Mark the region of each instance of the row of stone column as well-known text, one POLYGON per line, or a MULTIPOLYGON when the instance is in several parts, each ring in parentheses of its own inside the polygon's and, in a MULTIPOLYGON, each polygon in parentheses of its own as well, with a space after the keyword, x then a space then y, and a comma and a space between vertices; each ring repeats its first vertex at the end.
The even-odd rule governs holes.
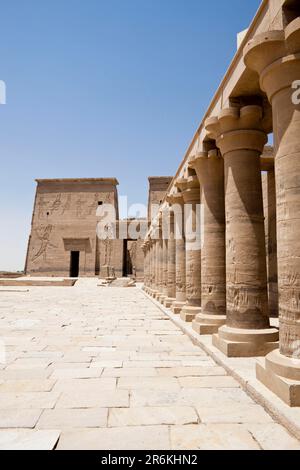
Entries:
POLYGON ((277 347, 278 331, 270 327, 268 311, 267 276, 260 157, 267 139, 266 134, 258 128, 262 119, 262 109, 257 106, 248 106, 241 109, 231 109, 223 111, 227 129, 226 135, 221 127, 223 116, 207 121, 208 136, 213 135, 222 155, 218 149, 199 153, 190 162, 190 167, 196 171, 197 176, 181 179, 176 182, 178 193, 168 199, 173 220, 177 220, 171 207, 176 204, 182 208, 182 217, 186 220, 186 207, 190 208, 192 221, 190 225, 191 233, 187 233, 186 222, 182 224, 185 229, 182 237, 177 237, 168 250, 168 241, 163 239, 160 218, 158 230, 159 238, 154 242, 156 257, 154 261, 156 274, 154 281, 155 289, 145 281, 152 295, 175 313, 180 313, 182 321, 193 322, 193 328, 200 334, 214 334, 213 343, 228 356, 248 356, 263 355, 277 347), (202 219, 202 236, 200 242, 194 239, 197 228, 197 217, 202 219), (167 288, 169 271, 168 252, 170 256, 170 266, 176 264, 170 274, 170 284, 176 288, 169 292, 167 288), (231 119, 234 129, 228 127, 231 119), (220 134, 223 142, 218 141, 220 134), (198 209, 202 209, 201 217, 198 209))
POLYGON ((168 196, 170 235, 168 240, 163 239, 159 220, 158 225, 159 236, 157 240, 148 239, 145 244, 145 287, 147 292, 177 313, 186 321, 193 321, 193 328, 200 334, 213 334, 213 344, 228 356, 267 356, 265 362, 257 366, 257 377, 291 406, 300 406, 300 106, 293 99, 293 83, 300 78, 300 18, 296 18, 282 31, 271 31, 255 38, 245 47, 244 58, 247 67, 259 75, 261 90, 266 93, 272 107, 275 156, 279 308, 280 330, 270 327, 268 302, 265 235, 260 158, 267 140, 267 130, 264 109, 256 104, 224 109, 218 115, 207 120, 205 126, 207 132, 203 148, 209 143, 210 152, 199 152, 188 164, 198 175, 177 180, 175 193, 168 196), (203 239, 200 248, 193 238, 194 230, 186 231, 181 238, 174 237, 174 228, 177 224, 173 206, 191 207, 192 229, 196 223, 200 204, 202 208, 201 218, 203 239))

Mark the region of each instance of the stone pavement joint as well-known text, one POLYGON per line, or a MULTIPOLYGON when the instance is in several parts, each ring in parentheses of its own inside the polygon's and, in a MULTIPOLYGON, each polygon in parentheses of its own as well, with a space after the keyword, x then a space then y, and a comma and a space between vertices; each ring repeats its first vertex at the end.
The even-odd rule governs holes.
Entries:
POLYGON ((0 370, 0 449, 128 449, 300 449, 300 442, 293 437, 241 388, 241 384, 199 347, 138 288, 129 289, 114 287, 107 289, 97 287, 97 279, 80 279, 75 288, 63 287, 31 287, 21 303, 9 293, 2 292, 0 302, 1 312, 0 333, 7 350, 6 361, 0 370))

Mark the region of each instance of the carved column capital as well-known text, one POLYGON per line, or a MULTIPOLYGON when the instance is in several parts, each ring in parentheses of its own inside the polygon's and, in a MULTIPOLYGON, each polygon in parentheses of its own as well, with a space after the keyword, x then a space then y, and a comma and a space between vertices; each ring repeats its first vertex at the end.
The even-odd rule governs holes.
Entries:
POLYGON ((200 187, 198 178, 195 176, 191 176, 193 177, 178 179, 176 183, 176 187, 180 190, 182 194, 183 200, 185 204, 199 202, 200 198, 200 187))
POLYGON ((176 205, 180 205, 182 206, 184 204, 183 195, 181 192, 177 192, 179 193, 176 193, 169 195, 167 200, 169 204, 173 205, 172 206, 176 205))
POLYGON ((215 117, 211 117, 206 120, 205 126, 209 136, 216 141, 216 145, 221 151, 223 158, 228 153, 233 151, 246 150, 256 151, 261 154, 267 141, 267 135, 264 126, 264 120, 263 109, 259 106, 255 105, 251 105, 240 108, 241 109, 232 107, 224 109, 215 117))
POLYGON ((272 102, 274 96, 283 89, 290 88, 292 93, 292 83, 299 79, 300 57, 300 18, 298 17, 287 26, 284 31, 271 31, 258 35, 248 42, 244 49, 244 59, 246 66, 250 69, 256 71, 259 75, 261 89, 267 93, 270 102, 272 102))
POLYGON ((189 162, 189 167, 195 170, 198 178, 200 182, 201 186, 205 185, 210 182, 211 178, 215 174, 210 175, 209 168, 211 165, 213 170, 215 166, 214 163, 220 163, 222 158, 218 149, 214 149, 207 152, 198 152, 189 162))

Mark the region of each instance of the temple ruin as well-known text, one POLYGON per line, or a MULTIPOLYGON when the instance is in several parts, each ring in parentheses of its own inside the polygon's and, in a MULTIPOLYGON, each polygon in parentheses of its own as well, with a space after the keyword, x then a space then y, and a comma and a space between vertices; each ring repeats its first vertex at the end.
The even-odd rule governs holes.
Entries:
POLYGON ((191 323, 198 334, 212 335, 212 344, 227 357, 248 357, 267 356, 256 365, 257 378, 290 406, 300 406, 300 216, 299 208, 300 148, 300 103, 296 93, 300 78, 300 3, 295 0, 264 0, 248 30, 239 36, 237 52, 205 115, 161 204, 159 213, 153 220, 143 247, 145 255, 145 291, 180 316, 183 321, 191 323), (194 247, 188 231, 174 241, 174 228, 178 222, 174 207, 181 206, 184 214, 187 205, 191 206, 193 222, 198 218, 197 206, 202 205, 201 224, 204 240, 200 249, 194 247), (169 239, 164 239, 162 223, 165 212, 169 212, 169 239), (272 324, 269 318, 279 316, 279 329, 272 324), (268 141, 274 144, 274 148, 266 147, 268 141))

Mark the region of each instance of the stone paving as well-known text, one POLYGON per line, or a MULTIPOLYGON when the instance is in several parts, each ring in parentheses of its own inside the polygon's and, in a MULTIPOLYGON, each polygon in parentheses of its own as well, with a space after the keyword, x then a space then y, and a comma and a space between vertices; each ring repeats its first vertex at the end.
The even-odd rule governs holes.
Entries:
POLYGON ((0 449, 166 449, 300 449, 300 443, 278 424, 240 388, 239 384, 198 347, 176 326, 137 288, 119 288, 97 287, 97 279, 82 279, 73 287, 32 287, 22 290, 0 289, 0 336, 5 345, 6 359, 0 366, 0 449))

